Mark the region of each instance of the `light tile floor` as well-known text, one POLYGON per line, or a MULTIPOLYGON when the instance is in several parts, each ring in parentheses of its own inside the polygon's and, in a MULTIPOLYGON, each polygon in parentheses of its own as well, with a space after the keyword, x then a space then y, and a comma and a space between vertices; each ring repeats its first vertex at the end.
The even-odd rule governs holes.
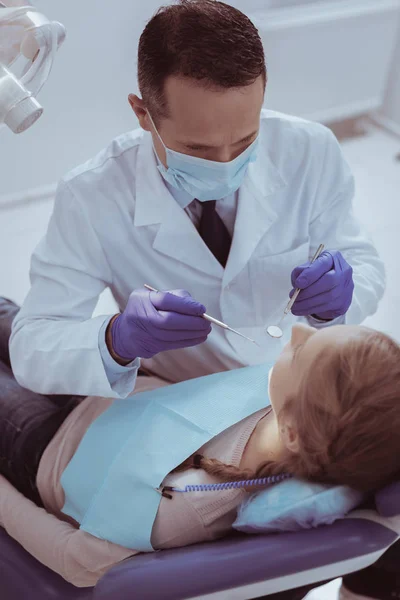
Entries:
MULTIPOLYGON (((387 291, 376 314, 367 320, 368 325, 389 333, 400 341, 400 320, 397 315, 400 303, 399 258, 400 206, 400 161, 395 159, 400 151, 400 140, 373 125, 368 119, 336 129, 338 134, 342 139, 344 153, 352 168, 356 179, 357 189, 354 206, 356 214, 369 230, 380 254, 385 263, 387 272, 387 291)), ((50 200, 23 206, 0 209, 0 293, 21 303, 28 290, 29 284, 28 274, 30 254, 45 232, 52 206, 50 200)), ((340 580, 337 580, 309 594, 308 600, 336 600, 340 580)), ((108 291, 100 298, 96 313, 105 313, 113 309, 113 302, 108 291)))
POLYGON ((338 596, 338 592, 341 584, 341 579, 337 579, 327 584, 315 589, 307 595, 305 600, 337 600, 338 596))

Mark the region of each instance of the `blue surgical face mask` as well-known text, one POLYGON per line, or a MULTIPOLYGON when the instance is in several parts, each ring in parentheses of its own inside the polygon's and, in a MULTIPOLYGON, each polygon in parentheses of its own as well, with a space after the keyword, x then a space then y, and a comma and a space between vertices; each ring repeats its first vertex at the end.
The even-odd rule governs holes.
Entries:
POLYGON ((160 161, 158 168, 165 180, 179 190, 184 190, 200 201, 217 200, 229 195, 240 187, 246 173, 249 164, 257 159, 257 151, 259 135, 243 152, 230 162, 221 162, 213 161, 177 152, 166 147, 154 124, 150 113, 148 113, 151 121, 166 152, 167 169, 160 161))

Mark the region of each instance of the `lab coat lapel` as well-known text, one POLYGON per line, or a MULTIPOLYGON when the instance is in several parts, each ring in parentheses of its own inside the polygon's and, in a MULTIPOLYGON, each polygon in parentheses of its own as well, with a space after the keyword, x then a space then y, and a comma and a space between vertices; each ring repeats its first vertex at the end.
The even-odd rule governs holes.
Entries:
POLYGON ((277 218, 278 207, 274 205, 274 198, 273 194, 286 185, 286 181, 272 162, 266 151, 262 152, 261 147, 257 160, 250 164, 245 178, 239 190, 238 205, 233 238, 230 253, 223 277, 223 283, 224 287, 238 275, 246 265, 260 241, 277 218))
POLYGON ((152 146, 152 142, 150 133, 144 133, 138 152, 136 174, 136 203, 134 219, 134 225, 138 227, 159 224, 159 228, 153 242, 153 247, 156 251, 218 278, 223 278, 223 268, 204 243, 186 212, 180 207, 163 182, 162 177, 157 168, 157 163, 152 146))

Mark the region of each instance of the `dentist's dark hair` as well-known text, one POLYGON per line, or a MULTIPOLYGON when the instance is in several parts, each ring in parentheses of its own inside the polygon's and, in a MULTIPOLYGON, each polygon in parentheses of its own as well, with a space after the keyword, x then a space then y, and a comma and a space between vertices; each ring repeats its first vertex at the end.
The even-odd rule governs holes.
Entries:
MULTIPOLYGON (((256 471, 242 470, 209 457, 196 457, 196 465, 223 482, 288 473, 300 478, 325 484, 346 485, 364 492, 372 492, 400 478, 400 346, 387 335, 361 326, 356 334, 351 334, 346 342, 324 349, 303 374, 296 397, 286 398, 283 407, 277 416, 279 423, 283 423, 286 412, 297 430, 299 445, 298 452, 286 452, 279 461, 262 463, 256 471)), ((178 470, 193 466, 193 457, 180 466, 178 470)))
POLYGON ((169 114, 164 89, 165 80, 169 76, 179 76, 194 79, 212 89, 240 87, 252 84, 260 75, 266 88, 267 74, 263 46, 257 28, 245 14, 232 6, 216 0, 178 0, 178 3, 160 7, 147 24, 140 38, 138 52, 138 82, 141 95, 156 124, 163 118, 168 118, 169 114))

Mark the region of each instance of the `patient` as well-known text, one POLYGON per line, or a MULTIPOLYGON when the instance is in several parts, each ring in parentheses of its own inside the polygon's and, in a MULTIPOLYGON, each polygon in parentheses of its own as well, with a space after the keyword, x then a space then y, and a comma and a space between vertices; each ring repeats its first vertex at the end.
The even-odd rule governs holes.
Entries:
MULTIPOLYGON (((273 368, 270 379, 270 405, 253 414, 216 436, 167 476, 163 483, 168 486, 235 480, 286 472, 315 481, 349 485, 360 490, 372 491, 400 476, 400 346, 385 335, 364 327, 336 326, 318 331, 302 324, 293 327, 291 342, 284 349, 273 368)), ((78 529, 79 524, 61 513, 65 499, 59 479, 91 423, 115 401, 91 397, 81 400, 60 401, 61 407, 44 396, 34 395, 37 408, 37 420, 29 425, 28 435, 22 436, 24 425, 16 425, 12 405, 0 407, 0 419, 12 425, 6 430, 12 437, 12 444, 1 440, 1 471, 5 477, 0 477, 0 522, 12 537, 40 561, 77 586, 92 586, 112 565, 138 552, 100 539, 78 529), (13 460, 21 461, 21 456, 26 463, 19 467, 13 460)), ((229 533, 236 516, 236 509, 247 493, 241 488, 209 493, 182 494, 171 492, 172 500, 162 496, 152 533, 152 546, 157 549, 170 548, 218 538, 229 533)), ((160 379, 149 377, 139 377, 136 392, 166 385, 160 379)), ((22 390, 14 399, 21 413, 22 390)))

